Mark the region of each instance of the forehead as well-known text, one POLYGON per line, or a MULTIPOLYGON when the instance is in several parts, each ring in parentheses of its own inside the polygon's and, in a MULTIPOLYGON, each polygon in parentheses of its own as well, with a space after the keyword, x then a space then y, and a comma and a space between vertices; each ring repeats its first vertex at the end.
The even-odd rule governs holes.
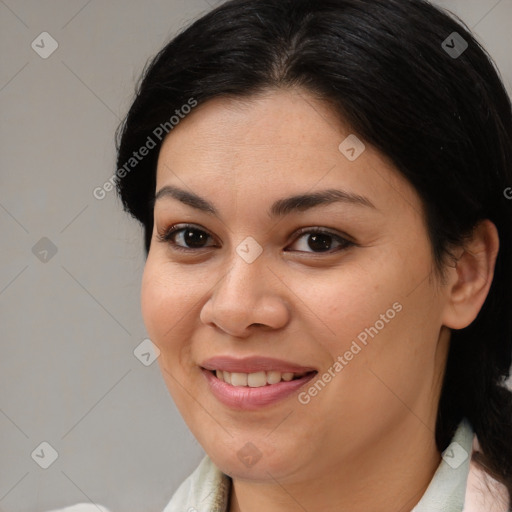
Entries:
POLYGON ((169 145, 175 149, 183 144, 188 148, 221 152, 228 146, 230 152, 242 150, 262 154, 272 149, 276 150, 288 148, 291 154, 293 149, 299 153, 304 146, 318 150, 327 149, 332 143, 332 138, 338 139, 347 130, 329 106, 310 97, 307 93, 296 90, 276 90, 263 93, 257 96, 246 98, 215 98, 195 108, 170 134, 164 142, 163 149, 169 145))
POLYGON ((246 99, 216 98, 198 106, 174 128, 164 141, 159 155, 157 171, 157 190, 168 184, 205 189, 217 195, 227 188, 232 190, 244 187, 255 194, 280 197, 282 189, 294 194, 317 188, 343 188, 350 192, 375 198, 374 203, 389 201, 391 196, 398 195, 409 204, 417 200, 414 192, 386 157, 367 144, 356 148, 361 154, 354 160, 349 159, 342 150, 347 139, 353 142, 354 134, 329 104, 317 100, 303 90, 277 90, 246 99))

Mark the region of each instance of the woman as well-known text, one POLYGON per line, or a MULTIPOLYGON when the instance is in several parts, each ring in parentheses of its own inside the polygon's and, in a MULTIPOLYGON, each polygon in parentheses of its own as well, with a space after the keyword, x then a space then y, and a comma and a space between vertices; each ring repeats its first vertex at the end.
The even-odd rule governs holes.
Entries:
POLYGON ((174 495, 165 511, 410 511, 509 510, 512 487, 512 395, 504 382, 510 371, 512 347, 512 201, 512 117, 510 100, 490 59, 468 30, 448 15, 423 0, 231 0, 204 16, 172 40, 147 67, 133 104, 119 134, 117 188, 126 210, 144 225, 146 257, 141 296, 143 317, 150 337, 159 350, 162 375, 179 410, 208 455, 174 495))

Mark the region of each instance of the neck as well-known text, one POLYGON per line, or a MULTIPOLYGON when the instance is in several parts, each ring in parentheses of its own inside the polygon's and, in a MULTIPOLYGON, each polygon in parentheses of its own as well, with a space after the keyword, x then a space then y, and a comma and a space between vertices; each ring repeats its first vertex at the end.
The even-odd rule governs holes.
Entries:
POLYGON ((229 512, 254 512, 264 510, 268 512, 289 512, 319 510, 326 512, 337 512, 345 510, 352 512, 388 512, 392 510, 400 512, 410 512, 422 497, 441 461, 440 453, 437 449, 433 432, 426 427, 413 415, 410 415, 408 429, 399 429, 381 438, 367 449, 365 454, 358 454, 351 460, 345 460, 337 465, 322 465, 318 472, 310 472, 310 479, 278 481, 269 475, 269 480, 263 483, 234 479, 231 494, 229 512))

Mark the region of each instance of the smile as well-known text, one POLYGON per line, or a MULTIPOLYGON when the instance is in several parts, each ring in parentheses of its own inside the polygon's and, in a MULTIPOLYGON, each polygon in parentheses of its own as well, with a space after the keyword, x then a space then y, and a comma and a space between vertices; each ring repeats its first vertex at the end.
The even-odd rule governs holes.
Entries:
POLYGON ((209 390, 218 401, 231 408, 241 410, 254 410, 270 406, 285 399, 296 392, 318 373, 315 369, 280 360, 262 357, 254 357, 242 359, 236 359, 229 356, 220 356, 204 361, 201 365, 201 371, 206 379, 209 390))

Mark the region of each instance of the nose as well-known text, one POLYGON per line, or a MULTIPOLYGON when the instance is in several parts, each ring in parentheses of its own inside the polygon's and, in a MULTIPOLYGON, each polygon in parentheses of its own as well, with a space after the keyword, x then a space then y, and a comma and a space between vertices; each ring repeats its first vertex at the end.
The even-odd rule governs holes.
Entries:
POLYGON ((290 310, 285 294, 286 287, 274 271, 269 268, 265 259, 262 254, 255 262, 248 263, 235 254, 232 266, 225 276, 218 281, 201 310, 200 318, 203 323, 221 330, 233 337, 246 338, 257 328, 267 330, 279 329, 283 327, 289 322, 290 310))

